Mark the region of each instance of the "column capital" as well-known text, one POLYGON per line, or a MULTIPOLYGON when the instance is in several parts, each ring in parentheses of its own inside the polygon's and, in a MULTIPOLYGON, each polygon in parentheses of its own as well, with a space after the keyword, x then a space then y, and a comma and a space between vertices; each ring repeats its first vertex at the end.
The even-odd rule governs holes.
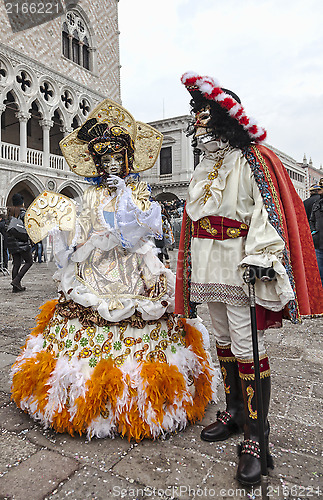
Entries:
POLYGON ((2 114, 6 109, 6 104, 2 103, 1 105, 0 103, 0 114, 2 114))
POLYGON ((31 115, 29 112, 19 111, 15 113, 16 118, 18 118, 19 122, 26 122, 30 119, 31 115))
POLYGON ((54 124, 55 123, 51 120, 50 120, 43 119, 39 121, 39 125, 41 126, 43 130, 50 130, 50 128, 52 128, 54 124))
POLYGON ((70 133, 74 130, 72 127, 69 127, 65 125, 63 125, 59 127, 60 132, 61 132, 65 135, 69 134, 70 133))

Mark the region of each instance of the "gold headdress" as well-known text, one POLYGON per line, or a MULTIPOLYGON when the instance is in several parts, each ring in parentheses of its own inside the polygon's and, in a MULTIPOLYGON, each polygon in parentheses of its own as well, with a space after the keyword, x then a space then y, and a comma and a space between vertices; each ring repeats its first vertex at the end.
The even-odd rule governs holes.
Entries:
POLYGON ((84 177, 96 177, 99 175, 95 164, 93 156, 89 150, 89 140, 84 137, 80 138, 79 133, 82 128, 88 129, 91 133, 91 129, 100 130, 100 124, 105 125, 102 128, 102 136, 106 127, 122 127, 124 134, 128 133, 134 144, 134 156, 132 172, 137 172, 147 170, 153 166, 159 154, 161 147, 163 138, 162 134, 149 125, 141 122, 136 122, 132 115, 124 108, 117 103, 109 99, 105 99, 91 112, 83 126, 78 128, 64 138, 60 143, 61 150, 71 170, 77 174, 84 177))

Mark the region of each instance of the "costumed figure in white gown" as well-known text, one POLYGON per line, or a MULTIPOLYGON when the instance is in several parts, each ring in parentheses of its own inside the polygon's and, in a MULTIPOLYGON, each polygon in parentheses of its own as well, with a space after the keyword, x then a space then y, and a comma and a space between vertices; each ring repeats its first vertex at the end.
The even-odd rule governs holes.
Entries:
POLYGON ((151 201, 149 186, 140 180, 138 172, 152 167, 160 151, 162 135, 147 124, 136 122, 129 112, 108 98, 92 112, 85 123, 62 140, 60 146, 68 164, 75 173, 88 179, 92 184, 84 193, 82 207, 77 216, 74 201, 57 193, 45 192, 36 198, 27 211, 25 225, 34 242, 49 234, 53 236, 57 270, 53 278, 58 282, 58 298, 42 305, 37 325, 28 337, 23 350, 12 368, 12 396, 18 406, 47 427, 52 427, 58 432, 86 434, 90 437, 112 437, 118 434, 137 441, 145 437, 155 438, 184 427, 202 417, 206 406, 215 396, 215 373, 206 349, 207 331, 197 319, 181 319, 174 314, 175 279, 171 269, 166 269, 158 257, 153 238, 162 238, 162 223, 159 203, 151 201))

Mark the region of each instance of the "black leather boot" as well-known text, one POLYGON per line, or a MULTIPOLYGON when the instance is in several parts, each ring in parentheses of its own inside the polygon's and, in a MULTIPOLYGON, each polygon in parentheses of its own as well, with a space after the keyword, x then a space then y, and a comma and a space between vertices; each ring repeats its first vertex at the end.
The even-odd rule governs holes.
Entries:
MULTIPOLYGON (((244 485, 253 485, 258 484, 261 480, 261 468, 257 412, 254 408, 256 407, 255 378, 254 373, 253 362, 248 361, 238 360, 239 372, 241 378, 242 392, 244 400, 245 421, 244 430, 244 440, 238 447, 239 463, 237 473, 237 480, 244 485)), ((268 414, 270 399, 270 389, 271 387, 269 361, 266 355, 260 357, 260 372, 262 392, 264 424, 266 443, 267 467, 274 469, 273 460, 269 452, 269 423, 267 418, 268 414)))
POLYGON ((243 400, 237 362, 231 351, 231 345, 221 346, 217 344, 217 353, 221 368, 226 398, 226 410, 222 412, 218 411, 216 421, 203 429, 201 433, 201 439, 210 442, 222 441, 227 439, 232 435, 243 431, 244 417, 243 400))
POLYGON ((11 282, 11 284, 13 287, 13 291, 14 293, 21 292, 26 290, 26 288, 21 285, 21 279, 18 274, 11 282))

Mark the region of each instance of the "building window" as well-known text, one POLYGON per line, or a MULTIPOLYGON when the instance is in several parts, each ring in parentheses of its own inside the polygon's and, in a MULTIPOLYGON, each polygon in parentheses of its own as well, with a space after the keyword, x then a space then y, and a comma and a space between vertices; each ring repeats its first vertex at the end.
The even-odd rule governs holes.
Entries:
POLYGON ((78 34, 76 30, 73 32, 72 45, 72 54, 73 62, 80 64, 80 42, 78 34))
POLYGON ((88 70, 91 70, 93 66, 91 59, 92 50, 91 49, 91 39, 89 30, 86 24, 78 12, 72 10, 67 12, 62 28, 62 55, 88 70))
POLYGON ((165 147, 161 149, 160 154, 160 175, 167 175, 172 174, 172 148, 170 147, 165 147))
POLYGON ((88 40, 86 36, 83 41, 83 67, 87 69, 90 69, 90 50, 88 40))
POLYGON ((62 50, 63 54, 66 58, 70 59, 70 52, 69 33, 68 28, 66 23, 63 24, 62 37, 62 50))

